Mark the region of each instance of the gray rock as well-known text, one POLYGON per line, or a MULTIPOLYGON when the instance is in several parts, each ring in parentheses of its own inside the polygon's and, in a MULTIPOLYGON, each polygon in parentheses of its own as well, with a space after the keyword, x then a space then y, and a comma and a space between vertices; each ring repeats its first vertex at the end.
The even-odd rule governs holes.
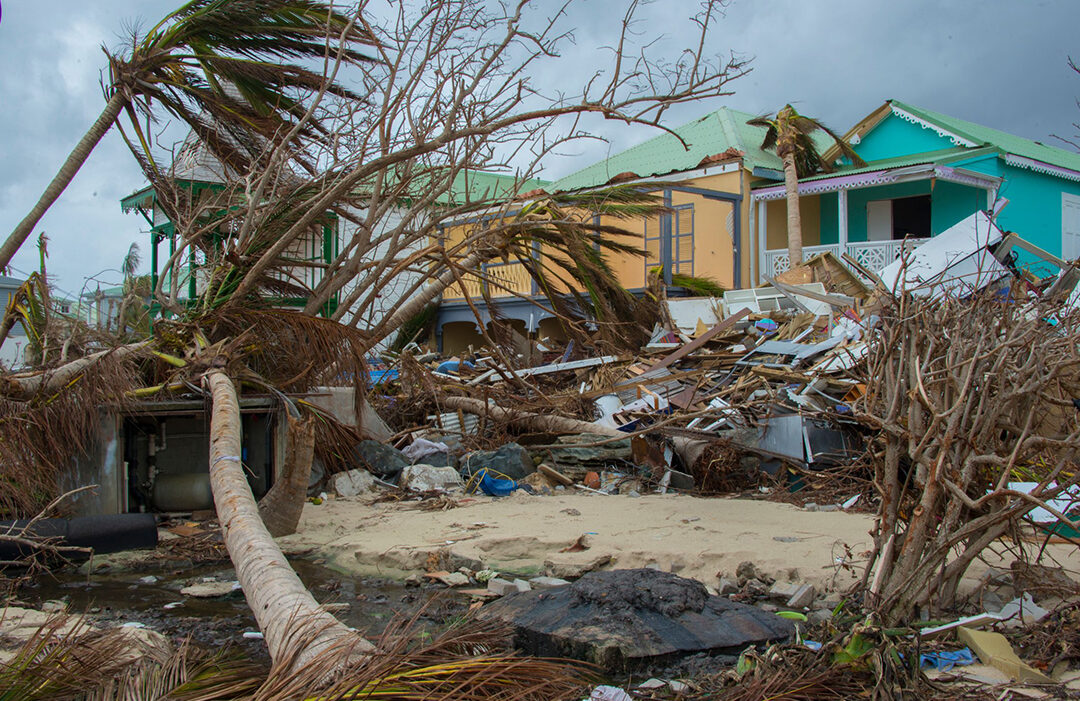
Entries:
POLYGON ((596 556, 586 561, 579 561, 571 559, 550 559, 545 561, 543 569, 545 575, 552 577, 572 580, 599 569, 610 563, 612 559, 610 553, 596 556))
POLYGON ((41 603, 41 611, 45 613, 60 613, 65 611, 67 607, 66 601, 58 600, 49 600, 41 603))
POLYGON ((777 582, 770 588, 768 593, 770 598, 777 601, 785 602, 795 595, 800 588, 799 583, 789 582, 777 582))
POLYGON ((338 496, 345 497, 353 497, 371 492, 377 487, 374 476, 365 470, 353 469, 333 476, 333 487, 338 496))
POLYGON ((819 508, 818 504, 812 502, 808 502, 803 505, 804 510, 812 512, 816 512, 819 508))
POLYGON ((533 589, 548 589, 568 585, 571 583, 564 579, 553 577, 539 576, 541 577, 535 577, 528 580, 533 589))
POLYGON ((761 610, 770 613, 776 613, 780 608, 774 604, 766 603, 761 603, 756 606, 761 610))
POLYGON ((154 575, 147 575, 139 578, 138 582, 141 584, 153 584, 157 582, 159 578, 154 575))
POLYGON ((790 608, 797 609, 807 608, 813 604, 815 594, 815 590, 813 586, 809 584, 802 584, 797 590, 787 601, 786 606, 790 608))
POLYGON ((464 483, 460 474, 452 467, 436 467, 425 464, 418 464, 405 467, 400 475, 399 482, 401 487, 418 492, 426 492, 435 490, 448 491, 464 488, 464 483))
POLYGON ((353 457, 355 462, 368 469, 371 473, 384 479, 394 479, 410 462, 407 457, 400 451, 388 445, 371 440, 363 440, 353 448, 353 457))
POLYGON ((744 585, 748 579, 760 579, 756 567, 753 562, 747 561, 743 561, 736 567, 736 578, 740 586, 744 585))
POLYGON ((197 598, 215 598, 229 595, 240 589, 238 582, 220 581, 212 581, 208 582, 201 582, 187 586, 181 589, 181 595, 197 598))
POLYGON ((518 592, 526 592, 532 590, 530 583, 520 578, 515 578, 512 583, 518 592))
POLYGON ((747 594, 757 597, 764 596, 768 593, 769 589, 766 584, 757 579, 750 579, 745 582, 744 587, 747 594))
POLYGON ((518 589, 514 582, 497 577, 488 580, 487 585, 487 590, 492 593, 501 596, 513 593, 517 593, 518 589))
POLYGON ((724 577, 720 577, 717 589, 719 596, 727 596, 738 592, 739 587, 736 581, 724 577))
POLYGON ((438 581, 449 587, 456 587, 468 585, 471 582, 469 577, 459 572, 452 572, 438 577, 438 581))
MULTIPOLYGON (((463 456, 461 460, 461 470, 462 476, 468 479, 478 470, 486 468, 514 480, 520 480, 535 471, 535 466, 528 452, 520 445, 516 443, 508 443, 493 451, 474 451, 463 456)), ((497 473, 492 477, 499 477, 497 473)))
POLYGON ((812 611, 807 615, 808 621, 812 624, 822 624, 832 619, 832 611, 829 609, 817 609, 812 611))
POLYGON ((708 593, 702 583, 651 569, 592 572, 571 585, 548 590, 525 592, 504 597, 479 609, 478 617, 506 622, 515 629, 515 645, 529 654, 548 657, 570 657, 590 661, 612 672, 638 669, 664 659, 707 651, 737 654, 749 645, 788 638, 795 628, 791 621, 708 593))

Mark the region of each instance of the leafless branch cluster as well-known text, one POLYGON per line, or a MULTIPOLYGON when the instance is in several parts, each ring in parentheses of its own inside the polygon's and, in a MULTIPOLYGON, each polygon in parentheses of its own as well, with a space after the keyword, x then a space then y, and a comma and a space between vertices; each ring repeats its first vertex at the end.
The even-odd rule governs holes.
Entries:
POLYGON ((871 446, 875 488, 882 499, 874 534, 872 601, 889 620, 903 620, 930 604, 946 608, 954 602, 958 584, 971 562, 989 545, 1011 531, 1029 510, 1040 505, 1064 521, 1066 516, 1046 504, 1080 479, 1074 462, 1080 445, 1080 424, 1072 398, 1080 396, 1080 353, 1076 343, 1080 314, 1063 312, 1053 301, 1018 302, 1016 298, 984 292, 966 298, 901 296, 883 312, 881 327, 870 352, 867 393, 855 404, 857 419, 878 433, 871 446), (1025 492, 1009 486, 1021 481, 1037 484, 1025 492))
MULTIPOLYGON (((358 326, 375 339, 386 337, 466 272, 501 256, 541 214, 525 219, 519 198, 548 156, 570 141, 593 137, 583 126, 588 116, 660 127, 663 113, 674 104, 729 94, 728 83, 749 69, 740 57, 710 58, 707 52, 723 1, 709 0, 689 22, 695 34, 687 49, 673 61, 658 55, 654 37, 638 31, 638 3, 632 1, 608 48, 609 66, 584 75, 560 62, 560 50, 575 38, 565 28, 572 9, 569 2, 548 18, 526 1, 500 6, 480 0, 460 0, 425 5, 395 4, 391 16, 379 17, 373 3, 359 3, 355 22, 374 38, 375 62, 343 65, 328 46, 326 72, 367 97, 361 102, 319 92, 310 96, 308 115, 334 127, 319 140, 276 139, 250 172, 224 172, 225 189, 198 190, 147 169, 162 206, 176 226, 177 240, 154 294, 163 307, 180 313, 185 266, 194 262, 201 303, 209 308, 242 303, 266 289, 307 300, 304 313, 328 312, 332 318, 358 326), (536 87, 535 74, 554 70, 566 77, 566 89, 549 96, 536 87), (329 264, 309 254, 333 229, 336 248, 329 264), (294 167, 297 148, 319 166, 315 174, 294 167), (494 184, 479 171, 514 172, 513 181, 494 184), (465 222, 465 233, 448 239, 445 228, 465 222)), ((580 218, 555 223, 578 227, 580 218)))

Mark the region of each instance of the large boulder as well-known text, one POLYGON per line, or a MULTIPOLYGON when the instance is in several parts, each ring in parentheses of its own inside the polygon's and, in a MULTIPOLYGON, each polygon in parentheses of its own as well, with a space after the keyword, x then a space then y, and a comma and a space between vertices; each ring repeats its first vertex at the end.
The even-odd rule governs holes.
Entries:
POLYGON ((524 478, 536 470, 528 450, 516 443, 508 443, 493 451, 474 451, 463 456, 461 460, 461 473, 467 479, 471 478, 480 469, 486 468, 496 473, 490 476, 497 477, 504 476, 516 481, 524 478))
POLYGON ((363 440, 355 446, 353 450, 354 460, 373 474, 387 480, 392 480, 411 462, 404 454, 391 446, 372 440, 363 440))
POLYGON ((455 468, 446 466, 439 467, 425 464, 408 465, 401 473, 399 482, 401 487, 412 491, 425 492, 437 490, 444 491, 460 490, 464 487, 464 483, 460 475, 455 468))
POLYGON ((481 609, 479 616, 509 623, 515 630, 515 644, 529 654, 548 657, 570 657, 589 661, 611 672, 623 672, 696 653, 737 654, 750 645, 788 638, 795 630, 792 622, 762 610, 710 594, 700 582, 647 568, 593 572, 568 586, 509 595, 481 609))
POLYGON ((333 487, 338 496, 345 497, 353 497, 371 492, 376 489, 375 479, 367 470, 355 469, 336 474, 333 478, 333 487))

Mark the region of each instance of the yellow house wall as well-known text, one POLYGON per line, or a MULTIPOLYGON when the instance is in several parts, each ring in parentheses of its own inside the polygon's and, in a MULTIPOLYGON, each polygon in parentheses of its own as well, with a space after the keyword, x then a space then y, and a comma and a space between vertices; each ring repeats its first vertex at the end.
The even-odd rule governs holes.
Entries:
MULTIPOLYGON (((767 250, 787 249, 787 210, 786 199, 768 201, 766 205, 767 211, 767 250)), ((820 245, 820 195, 800 197, 800 214, 803 245, 808 246, 820 245)))
MULTIPOLYGON (((734 216, 740 219, 741 281, 743 286, 750 286, 753 261, 756 257, 756 242, 752 240, 750 228, 749 173, 741 169, 736 171, 706 175, 676 183, 681 185, 743 195, 743 200, 736 213, 732 203, 710 199, 696 194, 672 191, 672 205, 692 204, 694 209, 694 276, 710 278, 729 290, 734 286, 734 216)), ((623 286, 628 289, 638 289, 646 286, 646 262, 640 255, 607 252, 607 259, 623 286)), ((602 224, 620 227, 635 233, 634 237, 619 238, 622 243, 645 249, 645 218, 626 220, 604 217, 602 224)), ((814 228, 807 232, 806 240, 817 242, 817 200, 815 196, 812 213, 805 203, 804 216, 814 228)), ((444 238, 447 248, 462 240, 471 225, 445 229, 444 238)), ((785 221, 776 219, 771 209, 769 215, 769 248, 775 247, 772 242, 774 226, 779 227, 777 236, 783 236, 785 221)), ((456 284, 446 291, 445 298, 459 298, 463 296, 456 284)), ((651 230, 659 230, 659 217, 653 217, 649 224, 651 230)), ((566 292, 565 286, 558 285, 555 292, 566 292)), ((492 291, 494 296, 506 296, 505 292, 492 291)))

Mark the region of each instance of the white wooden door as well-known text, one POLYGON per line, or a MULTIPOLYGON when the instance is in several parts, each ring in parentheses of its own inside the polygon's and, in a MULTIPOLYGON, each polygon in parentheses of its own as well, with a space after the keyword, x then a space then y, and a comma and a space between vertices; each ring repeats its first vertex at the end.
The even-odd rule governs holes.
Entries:
POLYGON ((1080 259, 1080 196, 1062 193, 1062 248, 1061 257, 1069 261, 1080 259))
POLYGON ((879 200, 867 202, 867 232, 869 241, 885 241, 892 240, 893 234, 892 200, 879 200))

